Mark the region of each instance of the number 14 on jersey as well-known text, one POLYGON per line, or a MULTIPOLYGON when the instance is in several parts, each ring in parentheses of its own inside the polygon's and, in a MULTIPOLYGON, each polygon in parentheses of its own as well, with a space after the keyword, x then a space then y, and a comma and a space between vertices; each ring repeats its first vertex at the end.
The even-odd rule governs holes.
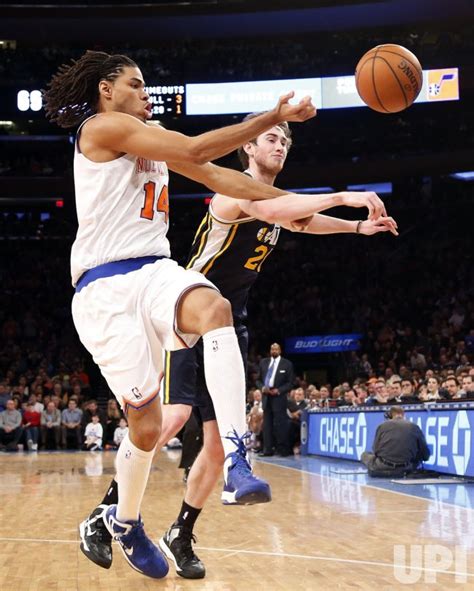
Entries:
POLYGON ((159 212, 164 213, 164 220, 167 224, 169 215, 169 201, 168 188, 167 186, 163 186, 158 197, 156 195, 156 182, 150 181, 144 184, 143 190, 145 195, 143 206, 141 210, 140 217, 151 221, 154 217, 155 209, 155 199, 157 198, 156 202, 156 211, 159 212))

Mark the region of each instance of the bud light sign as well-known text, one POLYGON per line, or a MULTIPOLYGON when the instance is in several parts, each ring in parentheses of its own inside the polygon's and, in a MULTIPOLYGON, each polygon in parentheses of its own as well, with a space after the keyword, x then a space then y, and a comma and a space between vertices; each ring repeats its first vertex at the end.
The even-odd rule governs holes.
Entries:
POLYGON ((337 334, 335 335, 326 335, 302 336, 292 337, 285 339, 285 350, 287 354, 329 353, 334 352, 354 351, 360 349, 360 344, 361 334, 337 334))

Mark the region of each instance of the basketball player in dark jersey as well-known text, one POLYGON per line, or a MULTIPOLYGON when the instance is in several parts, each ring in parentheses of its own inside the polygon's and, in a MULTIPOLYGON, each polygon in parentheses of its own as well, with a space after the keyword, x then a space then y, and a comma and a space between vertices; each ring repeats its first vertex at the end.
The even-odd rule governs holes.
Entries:
MULTIPOLYGON (((290 230, 321 234, 349 232, 370 235, 389 230, 396 235, 396 225, 393 218, 382 216, 375 220, 347 221, 314 213, 338 205, 371 208, 369 193, 340 193, 329 196, 290 196, 296 199, 277 198, 259 202, 240 200, 217 194, 213 197, 208 210, 196 233, 186 267, 199 271, 215 284, 223 296, 231 302, 235 328, 244 363, 247 359, 248 335, 246 325, 248 295, 265 261, 276 246, 282 226, 290 230)), ((219 478, 225 458, 212 401, 205 385, 202 347, 199 342, 195 347, 166 353, 163 395, 163 430, 159 445, 165 443, 182 428, 190 416, 193 406, 196 407, 203 425, 203 447, 195 461, 188 476, 186 493, 177 519, 160 540, 160 546, 169 559, 175 564, 177 573, 184 578, 201 578, 205 576, 205 566, 194 553, 192 546, 194 524, 219 478)), ((246 173, 256 180, 273 186, 277 174, 282 170, 291 142, 291 133, 287 123, 272 128, 241 148, 239 154, 246 173)), ((269 501, 268 491, 246 495, 244 490, 237 495, 227 490, 225 482, 221 498, 224 504, 251 504, 269 501)), ((100 542, 90 539, 88 557, 102 566, 93 554, 100 553, 104 559, 106 534, 100 542)), ((246 451, 244 439, 235 433, 229 435, 244 455, 246 451)), ((104 498, 103 504, 116 502, 116 487, 112 484, 109 495, 104 498)))

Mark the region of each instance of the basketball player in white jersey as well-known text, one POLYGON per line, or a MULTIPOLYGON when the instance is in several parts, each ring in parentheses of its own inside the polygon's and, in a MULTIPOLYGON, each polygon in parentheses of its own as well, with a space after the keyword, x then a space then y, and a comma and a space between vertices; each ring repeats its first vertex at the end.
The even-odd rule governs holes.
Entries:
MULTIPOLYGON (((361 222, 348 221, 316 214, 337 204, 359 207, 371 205, 372 193, 345 193, 330 196, 278 197, 272 200, 253 202, 246 199, 239 200, 220 194, 214 196, 207 215, 196 236, 188 268, 197 269, 210 276, 222 292, 231 302, 234 321, 237 325, 242 354, 246 359, 246 330, 242 323, 246 316, 245 307, 248 291, 257 277, 261 265, 244 264, 249 256, 247 263, 264 249, 265 260, 277 242, 280 224, 289 228, 319 234, 343 232, 356 232, 369 235, 384 231, 397 232, 392 218, 382 217, 361 222), (276 236, 275 241, 258 241, 257 235, 276 236)), ((191 549, 193 526, 204 504, 216 483, 225 457, 213 403, 205 396, 199 407, 204 426, 204 446, 190 474, 184 501, 178 518, 159 543, 176 566, 178 574, 186 578, 202 578, 205 574, 205 567, 191 549)), ((194 368, 193 350, 175 352, 183 355, 167 357, 168 363, 163 424, 159 445, 163 444, 181 428, 188 418, 195 399, 196 377, 189 365, 194 368)), ((260 181, 272 185, 283 167, 291 141, 287 123, 269 129, 242 148, 242 159, 248 167, 247 174, 260 181)), ((109 491, 100 505, 84 523, 81 535, 81 550, 96 564, 108 568, 112 560, 111 544, 97 517, 104 506, 117 502, 117 481, 112 481, 109 491), (93 533, 87 533, 90 525, 93 533)), ((244 494, 234 488, 230 493, 224 488, 223 499, 226 504, 251 504, 263 490, 254 488, 244 494)))
MULTIPOLYGON (((282 98, 275 109, 255 121, 214 131, 192 138, 145 124, 151 117, 151 107, 141 72, 135 63, 125 56, 113 56, 100 52, 89 52, 70 65, 63 65, 53 77, 45 94, 45 109, 49 118, 65 128, 82 124, 78 134, 74 159, 75 188, 79 226, 71 257, 72 280, 76 290, 72 305, 73 318, 81 340, 93 357, 128 417, 129 431, 117 454, 116 464, 119 495, 118 505, 109 506, 103 519, 109 531, 119 543, 124 556, 133 568, 153 578, 162 578, 168 573, 168 563, 158 548, 145 534, 139 512, 161 426, 161 413, 158 392, 162 371, 162 350, 192 346, 200 335, 205 341, 206 375, 208 387, 213 396, 222 438, 234 429, 242 435, 245 430, 245 390, 244 369, 232 321, 230 305, 201 274, 183 269, 170 259, 170 250, 166 235, 168 227, 168 174, 165 160, 175 170, 206 184, 213 190, 241 196, 242 191, 256 199, 284 194, 232 171, 213 166, 209 162, 235 149, 245 141, 283 120, 303 121, 315 115, 315 109, 308 97, 293 106, 288 103, 292 93, 282 98)), ((247 470, 247 485, 270 493, 269 484, 253 476, 244 459, 235 459, 224 478, 229 482, 231 468, 235 471, 247 470)), ((226 455, 236 454, 232 441, 223 439, 226 455)))

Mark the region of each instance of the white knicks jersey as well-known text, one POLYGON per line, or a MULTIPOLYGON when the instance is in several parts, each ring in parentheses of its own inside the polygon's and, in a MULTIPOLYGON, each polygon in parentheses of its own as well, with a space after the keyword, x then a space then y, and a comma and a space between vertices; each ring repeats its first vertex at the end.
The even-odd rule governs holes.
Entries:
POLYGON ((168 170, 166 164, 127 154, 112 161, 101 163, 92 162, 80 152, 76 141, 74 161, 74 174, 77 216, 79 225, 76 237, 71 253, 71 271, 73 287, 84 272, 99 265, 109 262, 146 256, 170 256, 170 246, 167 238, 169 205, 168 192, 168 170))

